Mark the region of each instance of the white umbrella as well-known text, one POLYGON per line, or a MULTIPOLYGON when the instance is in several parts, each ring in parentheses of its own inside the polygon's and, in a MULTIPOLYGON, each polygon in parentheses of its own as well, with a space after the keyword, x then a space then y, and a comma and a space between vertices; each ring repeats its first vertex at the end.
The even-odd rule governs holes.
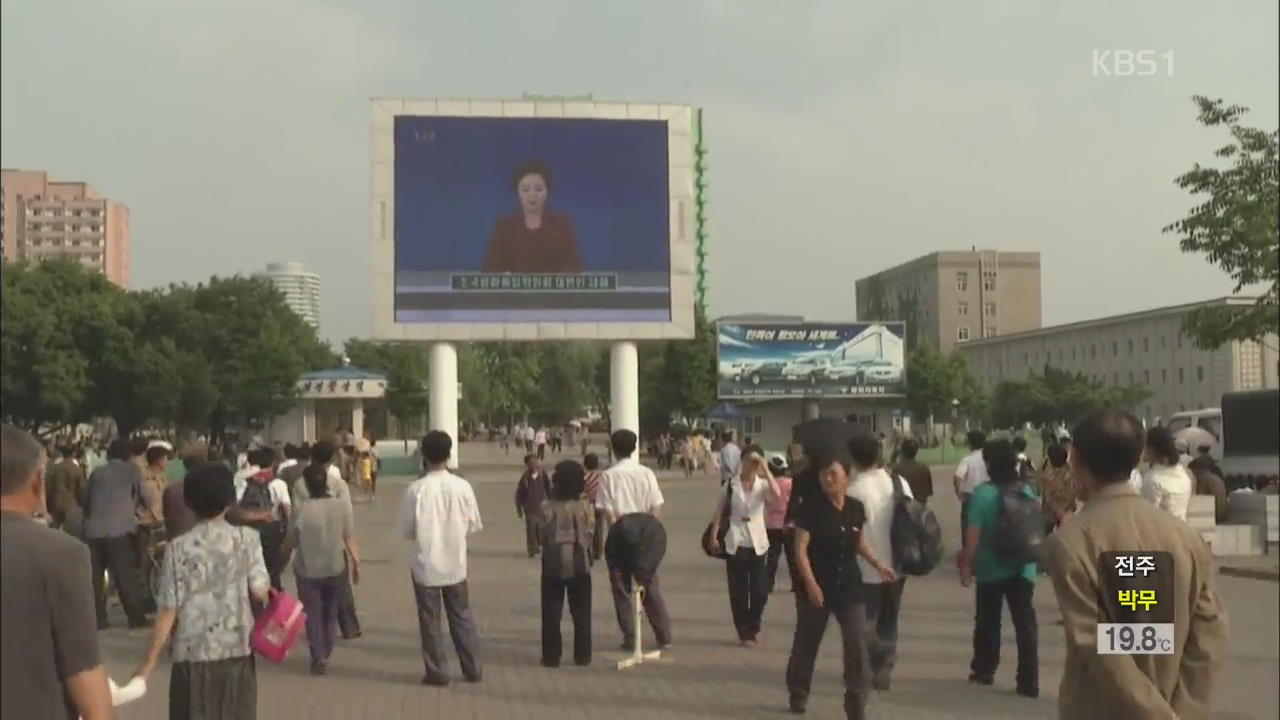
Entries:
POLYGON ((1184 443, 1189 453, 1193 453, 1202 447, 1211 447, 1217 444, 1218 440, 1211 432, 1204 428, 1196 426, 1191 426, 1178 431, 1174 435, 1175 442, 1184 443))

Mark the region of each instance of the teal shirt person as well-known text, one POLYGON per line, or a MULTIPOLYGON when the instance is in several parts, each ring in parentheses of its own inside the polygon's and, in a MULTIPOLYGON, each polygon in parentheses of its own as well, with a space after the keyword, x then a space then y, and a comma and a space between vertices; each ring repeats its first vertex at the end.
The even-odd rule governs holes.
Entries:
MULTIPOLYGON (((980 538, 973 565, 974 579, 979 583, 997 582, 1019 576, 1034 584, 1037 577, 1037 567, 1035 563, 1028 563, 1024 565, 1010 564, 998 558, 992 546, 992 537, 997 523, 1000 506, 1000 488, 991 481, 979 485, 972 494, 969 501, 967 519, 969 528, 981 528, 980 538)), ((1036 498, 1035 490, 1023 482, 1021 492, 1028 498, 1036 498)))

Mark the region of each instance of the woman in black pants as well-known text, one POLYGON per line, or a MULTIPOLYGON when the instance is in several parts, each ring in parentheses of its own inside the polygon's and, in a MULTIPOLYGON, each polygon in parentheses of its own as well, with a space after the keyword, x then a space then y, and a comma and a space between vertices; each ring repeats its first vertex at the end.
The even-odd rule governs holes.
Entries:
POLYGON ((866 618, 862 595, 863 583, 856 557, 861 556, 874 566, 885 583, 896 580, 895 572, 873 555, 862 533, 866 511, 859 501, 846 497, 851 462, 841 452, 836 451, 814 459, 813 468, 817 475, 822 496, 808 496, 794 511, 793 519, 795 524, 794 555, 804 590, 796 593, 797 613, 796 629, 786 675, 791 712, 803 714, 809 695, 816 658, 829 617, 834 616, 840 626, 843 644, 846 717, 851 720, 864 718, 870 669, 866 637, 866 618))
POLYGON ((712 522, 711 544, 713 553, 720 550, 718 540, 720 529, 727 523, 723 550, 727 554, 726 569, 731 611, 740 643, 746 647, 754 647, 758 640, 763 612, 770 590, 766 569, 769 540, 765 524, 765 513, 768 503, 779 501, 781 490, 763 458, 763 451, 757 446, 750 446, 744 454, 739 475, 726 484, 725 493, 719 496, 712 522))

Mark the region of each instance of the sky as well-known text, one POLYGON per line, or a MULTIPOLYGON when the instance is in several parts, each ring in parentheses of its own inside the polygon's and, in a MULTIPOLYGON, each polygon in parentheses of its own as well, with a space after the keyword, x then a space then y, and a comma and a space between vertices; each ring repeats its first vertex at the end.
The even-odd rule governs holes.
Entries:
POLYGON ((1200 93, 1252 108, 1245 123, 1270 129, 1278 126, 1278 5, 1274 0, 994 1, 888 3, 841 0, 648 0, 644 2, 461 0, 447 3, 418 0, 0 0, 0 164, 88 182, 132 209, 134 287, 144 288, 257 270, 274 261, 298 260, 322 276, 322 334, 333 341, 370 334, 370 97, 504 97, 594 94, 596 99, 688 103, 702 107, 709 156, 710 314, 769 312, 832 321, 853 320, 855 279, 932 251, 972 247, 1041 252, 1044 322, 1048 325, 1229 294, 1231 281, 1201 256, 1183 255, 1161 227, 1183 216, 1192 201, 1172 180, 1196 161, 1208 163, 1226 135, 1197 125, 1191 96, 1200 93), (1157 76, 1096 76, 1093 51, 1156 49, 1157 76))

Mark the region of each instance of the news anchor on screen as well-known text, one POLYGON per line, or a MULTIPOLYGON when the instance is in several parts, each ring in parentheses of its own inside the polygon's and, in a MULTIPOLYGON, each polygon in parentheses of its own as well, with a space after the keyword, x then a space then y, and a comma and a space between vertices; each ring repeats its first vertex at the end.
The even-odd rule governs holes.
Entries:
POLYGON ((538 162, 526 162, 519 167, 513 176, 513 187, 519 200, 519 209, 497 219, 483 266, 484 273, 579 273, 584 271, 572 223, 568 216, 547 208, 547 199, 552 186, 552 176, 548 166, 538 162))

